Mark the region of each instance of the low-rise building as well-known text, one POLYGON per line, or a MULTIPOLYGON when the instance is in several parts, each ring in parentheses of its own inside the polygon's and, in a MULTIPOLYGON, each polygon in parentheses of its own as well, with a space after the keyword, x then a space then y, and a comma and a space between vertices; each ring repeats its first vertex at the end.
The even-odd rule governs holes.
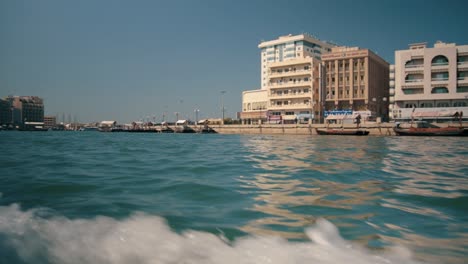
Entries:
POLYGON ((455 43, 444 43, 439 41, 431 48, 427 47, 427 43, 422 43, 410 44, 408 50, 399 50, 395 52, 395 75, 394 104, 392 110, 392 117, 396 120, 410 119, 415 116, 421 119, 451 119, 451 113, 462 112, 468 113, 468 45, 457 46, 455 43))
POLYGON ((47 128, 47 129, 56 127, 57 123, 56 120, 56 116, 44 116, 44 127, 47 128))

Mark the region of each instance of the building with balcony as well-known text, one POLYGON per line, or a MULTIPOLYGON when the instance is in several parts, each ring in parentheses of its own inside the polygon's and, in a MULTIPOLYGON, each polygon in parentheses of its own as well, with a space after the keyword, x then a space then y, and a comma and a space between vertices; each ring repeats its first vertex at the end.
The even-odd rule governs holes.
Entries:
POLYGON ((274 40, 261 42, 258 46, 261 50, 261 89, 264 90, 268 89, 268 81, 270 72, 269 71, 269 64, 274 63, 285 62, 285 61, 308 57, 320 60, 323 53, 324 54, 330 52, 332 47, 336 46, 335 44, 320 40, 312 36, 306 34, 294 35, 289 34, 289 35, 278 37, 280 38, 274 40))
POLYGON ((319 120, 321 115, 321 110, 319 102, 320 96, 321 69, 320 59, 322 55, 328 53, 335 45, 318 39, 305 34, 293 35, 282 36, 277 39, 260 43, 258 47, 261 49, 261 88, 257 90, 243 92, 243 112, 239 114, 244 123, 256 123, 264 121, 275 123, 311 122, 313 120, 319 120), (256 106, 261 105, 261 109, 254 110, 254 102, 256 106))
POLYGON ((427 43, 422 43, 410 44, 408 50, 400 50, 395 52, 395 58, 394 103, 392 111, 392 117, 396 119, 409 119, 416 112, 418 116, 430 116, 430 111, 434 115, 441 111, 468 111, 468 45, 458 46, 454 43, 444 43, 439 41, 431 48, 427 47, 427 43), (420 114, 425 111, 428 114, 420 114))
POLYGON ((321 101, 325 111, 338 110, 370 111, 372 117, 382 117, 384 118, 388 116, 389 80, 389 64, 380 57, 368 49, 361 49, 357 47, 334 47, 329 54, 322 55, 322 59, 324 67, 324 86, 321 101))

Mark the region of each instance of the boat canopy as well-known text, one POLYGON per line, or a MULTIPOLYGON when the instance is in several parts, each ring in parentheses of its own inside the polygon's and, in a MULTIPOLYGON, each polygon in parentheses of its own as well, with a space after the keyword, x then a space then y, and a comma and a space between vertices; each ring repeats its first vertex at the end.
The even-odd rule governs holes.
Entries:
POLYGON ((203 120, 199 120, 198 123, 199 124, 204 124, 208 122, 208 120, 206 119, 201 119, 203 120))
POLYGON ((113 126, 117 124, 117 122, 115 121, 102 121, 100 124, 100 126, 113 126))
POLYGON ((176 123, 176 125, 183 125, 187 124, 187 120, 178 120, 176 123))

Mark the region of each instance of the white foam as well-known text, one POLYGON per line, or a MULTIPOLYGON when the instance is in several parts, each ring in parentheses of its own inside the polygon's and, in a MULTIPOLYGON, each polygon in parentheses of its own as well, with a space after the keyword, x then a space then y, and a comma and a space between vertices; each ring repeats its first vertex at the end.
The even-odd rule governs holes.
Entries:
MULTIPOLYGON (((45 218, 38 216, 38 210, 21 211, 17 205, 0 207, 0 237, 4 236, 7 245, 26 263, 37 263, 37 258, 46 256, 47 262, 68 264, 75 263, 115 264, 126 263, 241 263, 315 263, 344 263, 348 264, 359 263, 414 263, 406 251, 379 252, 375 253, 348 242, 341 238, 336 227, 328 221, 320 219, 315 226, 305 231, 311 242, 292 242, 276 237, 246 237, 230 243, 221 238, 210 233, 193 231, 188 231, 181 234, 172 231, 161 217, 138 213, 124 220, 117 220, 106 217, 72 220, 62 217, 45 218)), ((0 247, 0 259, 3 251, 0 247)))

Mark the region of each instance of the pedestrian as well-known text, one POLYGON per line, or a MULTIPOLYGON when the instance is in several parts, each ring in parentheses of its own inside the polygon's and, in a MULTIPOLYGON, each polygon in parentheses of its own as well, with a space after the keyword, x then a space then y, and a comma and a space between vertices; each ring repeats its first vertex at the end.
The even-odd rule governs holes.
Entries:
POLYGON ((357 128, 361 127, 360 126, 361 120, 361 116, 362 115, 358 114, 355 119, 356 121, 357 128))

